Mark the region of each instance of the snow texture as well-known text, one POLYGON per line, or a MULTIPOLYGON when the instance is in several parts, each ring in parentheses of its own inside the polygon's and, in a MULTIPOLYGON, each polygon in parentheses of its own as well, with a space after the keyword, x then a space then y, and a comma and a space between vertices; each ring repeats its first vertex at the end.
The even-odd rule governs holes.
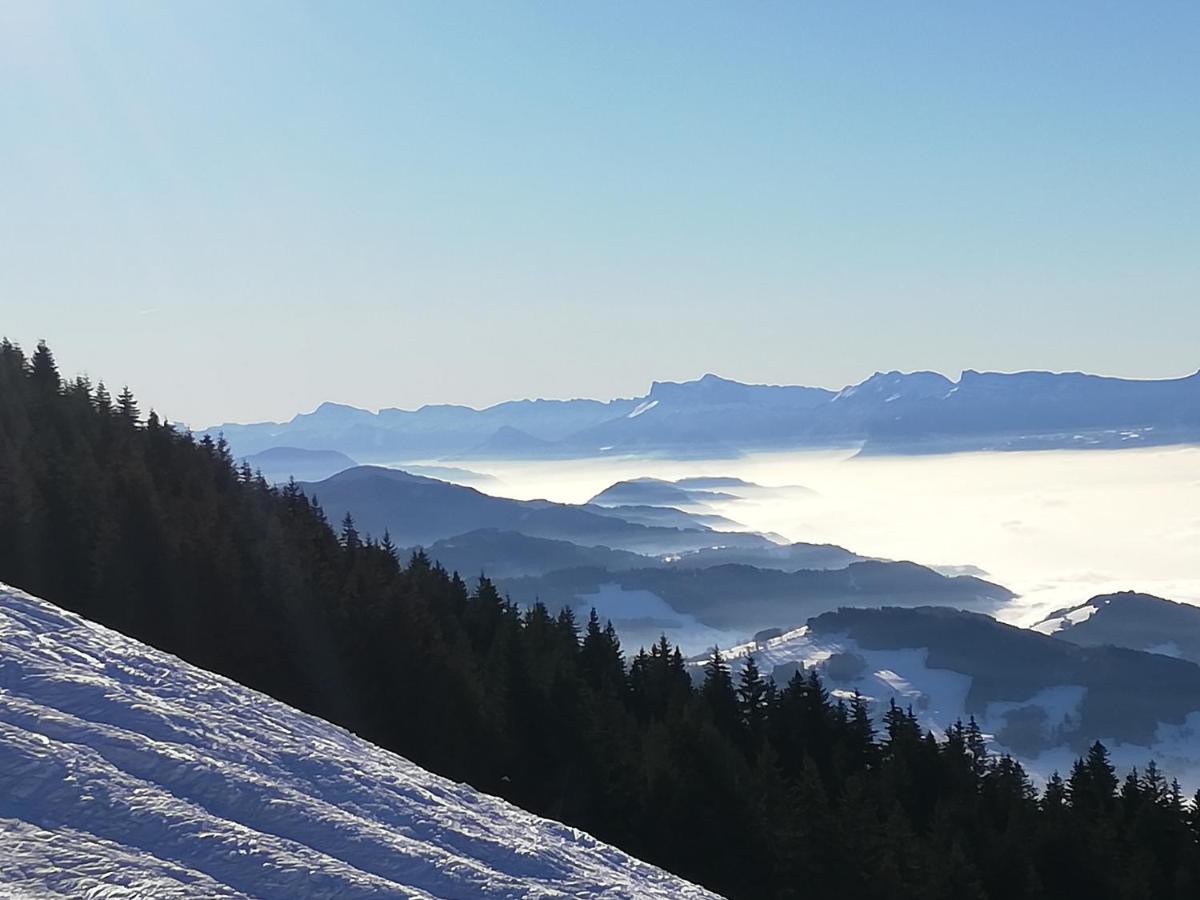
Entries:
POLYGON ((640 404, 625 417, 631 419, 636 418, 655 407, 659 404, 658 399, 644 401, 640 404))
POLYGON ((568 826, 536 817, 502 801, 436 776, 347 732, 0 583, 0 897, 177 898, 558 898, 697 898, 714 896, 568 826))
MULTIPOLYGON (((1088 603, 1067 611, 1061 615, 1047 619, 1033 626, 1033 630, 1046 635, 1052 635, 1085 621, 1100 610, 1100 606, 1089 602, 1088 603)), ((1106 597, 1101 605, 1106 605, 1110 602, 1106 597)))

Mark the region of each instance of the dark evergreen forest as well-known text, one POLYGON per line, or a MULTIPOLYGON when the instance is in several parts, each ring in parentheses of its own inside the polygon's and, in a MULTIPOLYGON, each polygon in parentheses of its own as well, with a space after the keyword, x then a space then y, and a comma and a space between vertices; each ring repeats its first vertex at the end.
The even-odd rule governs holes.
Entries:
POLYGON ((339 724, 438 772, 579 828, 730 897, 966 898, 1193 898, 1200 895, 1200 812, 1151 763, 1122 779, 1099 744, 1039 795, 1017 761, 989 755, 975 722, 950 724, 944 741, 922 731, 911 711, 890 707, 877 734, 863 701, 834 702, 813 672, 778 687, 749 664, 736 679, 716 652, 694 686, 679 650, 665 642, 626 656, 610 626, 539 606, 519 610, 484 577, 469 585, 420 554, 401 560, 388 535, 361 535, 350 520, 330 525, 317 502, 292 485, 276 489, 234 461, 223 441, 198 440, 139 407, 128 389, 113 398, 103 384, 63 379, 44 344, 29 356, 6 341, 0 345, 0 579, 339 724))

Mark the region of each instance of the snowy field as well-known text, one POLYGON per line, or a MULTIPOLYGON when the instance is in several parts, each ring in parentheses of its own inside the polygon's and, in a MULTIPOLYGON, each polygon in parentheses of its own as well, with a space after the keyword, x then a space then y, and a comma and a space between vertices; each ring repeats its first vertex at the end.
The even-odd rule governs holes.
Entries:
POLYGON ((1130 589, 1200 604, 1200 448, 1186 446, 1149 449, 976 453, 923 456, 854 457, 853 451, 760 453, 719 460, 676 460, 632 457, 534 462, 470 461, 471 469, 494 477, 483 490, 515 498, 583 502, 616 481, 647 475, 671 480, 692 476, 734 476, 766 486, 802 485, 814 489, 813 496, 793 491, 761 492, 733 502, 713 504, 709 511, 724 515, 753 530, 777 533, 793 541, 835 543, 865 555, 910 560, 932 566, 975 566, 1022 596, 999 616, 1017 625, 1030 625, 1057 609, 1077 605, 1098 594, 1130 589))
POLYGON ((0 897, 143 898, 478 898, 697 898, 714 896, 564 825, 542 819, 424 770, 341 729, 0 584, 0 897))

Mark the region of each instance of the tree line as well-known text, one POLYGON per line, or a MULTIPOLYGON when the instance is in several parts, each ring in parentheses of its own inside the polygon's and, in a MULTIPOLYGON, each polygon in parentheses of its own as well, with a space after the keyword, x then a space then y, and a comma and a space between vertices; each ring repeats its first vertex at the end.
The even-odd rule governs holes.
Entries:
POLYGON ((611 624, 535 605, 519 609, 482 576, 470 586, 420 553, 402 560, 388 535, 362 535, 349 517, 335 525, 293 483, 277 488, 234 460, 225 441, 194 436, 141 409, 127 388, 114 397, 102 383, 63 379, 44 343, 31 354, 0 341, 0 579, 336 723, 433 770, 573 826, 730 897, 967 898, 1190 898, 1200 895, 1200 812, 1152 763, 1121 780, 1100 743, 1038 793, 1017 760, 991 754, 975 721, 951 723, 941 740, 922 728, 911 710, 889 706, 877 730, 866 700, 831 697, 815 671, 801 671, 779 686, 748 660, 737 675, 716 650, 695 679, 678 648, 665 640, 627 656, 611 624))

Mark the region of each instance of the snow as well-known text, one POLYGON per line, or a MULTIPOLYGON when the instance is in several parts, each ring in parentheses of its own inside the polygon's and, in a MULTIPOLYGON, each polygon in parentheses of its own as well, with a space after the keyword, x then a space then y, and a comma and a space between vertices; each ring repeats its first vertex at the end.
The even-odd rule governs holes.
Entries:
POLYGON ((911 706, 924 726, 941 735, 946 727, 959 718, 967 720, 966 702, 971 683, 970 676, 948 670, 928 668, 927 662, 928 651, 923 648, 886 650, 867 650, 845 635, 814 635, 805 626, 759 644, 750 643, 731 648, 726 654, 736 669, 746 657, 752 654, 763 673, 771 674, 776 666, 799 663, 807 667, 818 666, 836 654, 851 654, 862 659, 864 664, 860 676, 845 682, 826 677, 826 688, 844 698, 856 692, 871 702, 872 714, 878 721, 892 699, 901 707, 911 706))
POLYGON ((651 400, 648 400, 641 403, 627 415, 627 418, 632 419, 637 417, 654 408, 659 404, 659 400, 655 399, 651 400))
POLYGON ((337 727, 0 584, 0 891, 0 896, 261 898, 332 897, 676 898, 713 896, 567 826, 536 817, 504 802, 436 776, 337 727))
MULTIPOLYGON (((847 700, 856 693, 870 702, 871 714, 879 725, 890 701, 904 708, 911 707, 923 727, 944 738, 944 729, 958 720, 966 721, 971 714, 966 705, 973 678, 958 672, 928 667, 926 649, 865 650, 845 634, 813 634, 806 626, 765 641, 740 644, 723 651, 736 673, 751 654, 764 674, 773 674, 775 667, 796 663, 819 669, 832 696, 847 700), (864 664, 856 678, 837 680, 821 665, 839 653, 860 657, 864 664)), ((1066 729, 1079 720, 1088 689, 1080 685, 1063 684, 1048 687, 1021 701, 991 702, 975 717, 995 753, 1009 752, 1022 763, 1035 780, 1042 783, 1054 770, 1066 774, 1078 753, 1063 744, 1035 754, 1019 752, 1001 741, 1012 713, 1038 707, 1045 713, 1044 726, 1050 734, 1066 729)), ((1190 714, 1181 726, 1161 722, 1150 746, 1127 744, 1100 735, 1120 772, 1136 765, 1142 768, 1151 757, 1171 776, 1178 778, 1188 793, 1200 787, 1200 712, 1190 714)), ((1098 608, 1087 605, 1069 613, 1079 622, 1098 608)))
POLYGON ((1099 610, 1100 605, 1086 604, 1068 611, 1063 615, 1048 619, 1034 625, 1032 629, 1046 635, 1051 635, 1064 630, 1087 620, 1099 610))

